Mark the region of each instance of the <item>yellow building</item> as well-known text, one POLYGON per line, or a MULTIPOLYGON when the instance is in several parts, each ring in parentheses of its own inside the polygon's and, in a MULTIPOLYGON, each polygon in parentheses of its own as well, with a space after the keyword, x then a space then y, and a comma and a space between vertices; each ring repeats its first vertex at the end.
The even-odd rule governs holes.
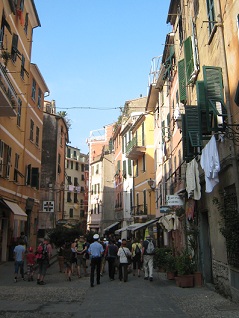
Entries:
POLYGON ((31 64, 31 50, 33 39, 33 29, 40 26, 38 15, 33 1, 1 1, 0 6, 1 29, 0 38, 0 142, 0 260, 5 261, 12 256, 12 249, 22 230, 32 240, 28 243, 34 246, 36 242, 37 218, 39 207, 39 178, 41 163, 42 115, 44 94, 49 91, 39 70, 35 64, 31 64))

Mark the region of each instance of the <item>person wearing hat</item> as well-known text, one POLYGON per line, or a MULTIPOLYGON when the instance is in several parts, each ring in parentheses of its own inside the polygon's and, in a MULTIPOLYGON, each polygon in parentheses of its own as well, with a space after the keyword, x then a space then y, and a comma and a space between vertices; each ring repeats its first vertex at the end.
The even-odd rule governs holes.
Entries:
POLYGON ((99 238, 99 236, 98 234, 94 234, 93 238, 94 242, 90 244, 90 246, 88 250, 90 256, 91 262, 91 266, 90 283, 91 287, 94 287, 94 274, 96 268, 96 279, 98 286, 100 283, 100 277, 101 259, 104 252, 103 245, 98 242, 99 238))
POLYGON ((149 280, 151 283, 153 280, 153 261, 155 244, 154 244, 152 239, 150 235, 147 235, 146 238, 147 239, 143 241, 143 245, 141 257, 141 261, 143 261, 144 271, 144 278, 145 280, 149 280))

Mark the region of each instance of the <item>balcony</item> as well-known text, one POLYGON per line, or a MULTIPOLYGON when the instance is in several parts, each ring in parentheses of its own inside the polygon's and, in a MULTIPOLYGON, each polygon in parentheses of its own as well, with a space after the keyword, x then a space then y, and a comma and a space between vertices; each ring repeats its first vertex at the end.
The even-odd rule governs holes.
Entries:
POLYGON ((129 142, 128 143, 126 147, 126 157, 132 160, 137 159, 145 154, 146 150, 145 143, 144 139, 135 137, 133 137, 133 139, 129 142))
POLYGON ((16 112, 17 102, 17 94, 6 72, 6 70, 2 64, 0 64, 0 116, 3 117, 14 117, 18 114, 16 112))

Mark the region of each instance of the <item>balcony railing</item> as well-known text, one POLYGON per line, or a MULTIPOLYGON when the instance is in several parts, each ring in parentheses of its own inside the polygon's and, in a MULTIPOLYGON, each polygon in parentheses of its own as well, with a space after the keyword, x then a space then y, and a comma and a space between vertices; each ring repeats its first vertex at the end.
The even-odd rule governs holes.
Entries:
POLYGON ((6 70, 4 66, 0 63, 0 116, 9 116, 14 117, 18 114, 16 112, 17 102, 17 94, 6 72, 6 70))
POLYGON ((144 138, 134 137, 133 138, 133 139, 127 143, 126 148, 126 154, 127 158, 132 159, 136 159, 144 155, 146 151, 145 142, 144 138))

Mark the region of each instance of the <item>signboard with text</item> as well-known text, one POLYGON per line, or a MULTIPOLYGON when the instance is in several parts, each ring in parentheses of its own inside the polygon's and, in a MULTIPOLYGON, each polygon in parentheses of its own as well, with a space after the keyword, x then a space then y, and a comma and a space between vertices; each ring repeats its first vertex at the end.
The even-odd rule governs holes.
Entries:
POLYGON ((183 206, 184 204, 183 200, 179 197, 181 196, 175 195, 167 195, 166 198, 166 204, 169 206, 183 206))

